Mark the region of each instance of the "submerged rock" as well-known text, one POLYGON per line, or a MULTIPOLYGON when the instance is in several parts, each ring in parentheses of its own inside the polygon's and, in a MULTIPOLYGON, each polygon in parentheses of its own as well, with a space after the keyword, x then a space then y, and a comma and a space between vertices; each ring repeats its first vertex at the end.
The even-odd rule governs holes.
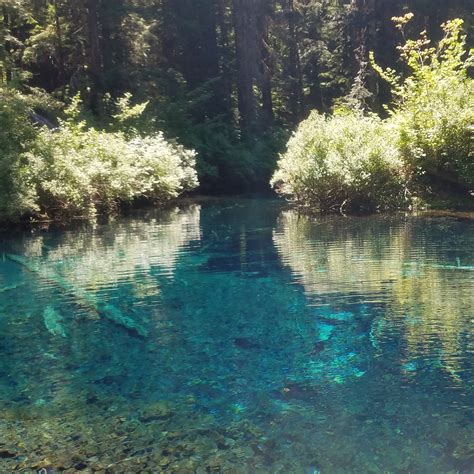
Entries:
POLYGON ((451 460, 458 472, 472 472, 472 467, 474 464, 474 443, 463 443, 458 446, 454 448, 451 456, 451 460))
POLYGON ((464 460, 473 460, 474 462, 474 443, 469 443, 471 444, 464 444, 456 447, 453 451, 453 457, 457 459, 464 460))
POLYGON ((157 402, 147 407, 139 413, 139 420, 143 423, 149 423, 154 421, 165 420, 171 418, 173 414, 171 407, 167 403, 163 402, 157 402))
POLYGON ((408 372, 416 372, 418 368, 418 366, 416 362, 405 362, 401 367, 403 371, 408 372))
POLYGON ((319 333, 319 342, 323 342, 328 341, 335 329, 336 328, 332 325, 323 323, 318 325, 319 333))
POLYGON ((306 385, 296 382, 291 382, 287 384, 281 390, 273 392, 276 398, 285 401, 296 400, 305 401, 309 401, 320 396, 321 393, 319 388, 310 385, 306 385))
POLYGON ((233 342, 235 346, 242 349, 253 350, 259 349, 262 347, 258 343, 250 339, 246 338, 235 338, 233 342))
POLYGON ((310 355, 317 355, 324 351, 326 348, 326 346, 325 341, 319 341, 314 344, 312 349, 310 353, 310 355))

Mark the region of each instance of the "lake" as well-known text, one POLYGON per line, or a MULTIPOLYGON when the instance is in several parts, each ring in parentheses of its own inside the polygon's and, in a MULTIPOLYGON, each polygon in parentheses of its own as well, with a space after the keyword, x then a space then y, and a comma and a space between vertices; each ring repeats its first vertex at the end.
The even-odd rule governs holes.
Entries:
POLYGON ((392 473, 474 472, 474 223, 460 219, 404 216, 344 217, 309 217, 298 214, 281 201, 269 199, 212 199, 183 203, 163 211, 147 210, 101 222, 79 222, 63 227, 51 224, 0 235, 0 471, 93 472, 248 473, 392 473))

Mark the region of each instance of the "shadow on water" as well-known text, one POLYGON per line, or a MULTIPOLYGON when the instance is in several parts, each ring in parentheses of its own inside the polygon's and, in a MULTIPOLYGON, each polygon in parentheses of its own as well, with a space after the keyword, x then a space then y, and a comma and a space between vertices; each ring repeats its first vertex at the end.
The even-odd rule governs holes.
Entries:
POLYGON ((473 223, 454 220, 410 217, 308 218, 289 211, 276 199, 206 200, 162 212, 149 211, 100 224, 82 223, 67 229, 48 229, 2 236, 0 271, 0 430, 0 470, 49 468, 54 471, 89 469, 128 473, 146 469, 168 472, 471 472, 474 464, 473 433, 473 377, 474 245, 473 223))

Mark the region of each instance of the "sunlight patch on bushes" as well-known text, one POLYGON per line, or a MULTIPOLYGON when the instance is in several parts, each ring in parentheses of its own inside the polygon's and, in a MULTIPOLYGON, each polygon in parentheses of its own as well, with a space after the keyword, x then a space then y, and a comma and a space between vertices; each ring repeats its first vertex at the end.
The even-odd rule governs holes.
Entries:
POLYGON ((159 133, 144 137, 132 130, 108 132, 87 128, 85 123, 77 120, 79 100, 74 101, 68 109, 69 119, 60 122, 59 128, 52 132, 45 127, 36 130, 28 120, 29 110, 21 95, 17 93, 2 91, 3 97, 10 97, 3 105, 0 114, 0 141, 5 144, 0 162, 2 185, 0 193, 0 216, 12 220, 26 214, 37 214, 56 216, 93 215, 99 212, 108 212, 123 204, 143 200, 152 203, 162 203, 198 186, 195 168, 195 153, 167 140, 159 133))
POLYGON ((0 217, 9 218, 36 209, 36 194, 30 180, 31 174, 28 161, 24 155, 25 151, 32 147, 35 139, 35 131, 28 118, 30 110, 28 105, 21 95, 9 90, 0 88, 0 217))
POLYGON ((38 194, 38 202, 43 212, 57 214, 91 214, 112 210, 122 203, 130 203, 141 198, 151 202, 160 202, 176 197, 183 192, 194 188, 198 184, 194 168, 194 153, 167 141, 159 134, 147 138, 136 137, 128 139, 121 133, 107 133, 92 129, 81 131, 64 125, 55 134, 44 129, 39 132, 35 148, 27 154, 34 176, 33 180, 38 194))
POLYGON ((342 211, 346 210, 367 212, 397 208, 406 203, 406 184, 408 180, 403 161, 399 157, 396 145, 396 134, 389 124, 385 123, 375 116, 364 116, 358 112, 348 112, 330 117, 313 112, 308 119, 302 122, 294 136, 290 139, 286 153, 280 159, 277 171, 271 182, 282 194, 290 196, 299 204, 324 212, 342 211))
MULTIPOLYGON (((435 48, 423 32, 419 40, 408 40, 400 48, 401 57, 411 74, 404 78, 391 69, 381 69, 372 56, 372 64, 379 75, 390 83, 394 97, 394 104, 387 108, 390 116, 384 120, 372 115, 363 114, 356 106, 352 111, 327 117, 314 112, 300 126, 289 142, 286 153, 281 156, 272 184, 276 189, 302 206, 325 212, 350 210, 368 212, 409 207, 418 201, 417 192, 423 194, 433 181, 447 183, 465 191, 474 190, 474 157, 472 148, 474 131, 474 82, 468 75, 468 68, 474 64, 473 52, 467 54, 465 37, 462 33, 462 20, 453 20, 443 25, 445 36, 435 48)), ((394 19, 402 32, 412 15, 394 19)))
MULTIPOLYGON (((466 51, 466 36, 462 33, 463 21, 457 18, 442 25, 445 37, 434 47, 424 31, 418 40, 407 40, 405 44, 399 47, 401 58, 411 72, 408 77, 402 78, 392 70, 385 70, 379 67, 372 58, 373 66, 382 77, 390 83, 395 100, 389 111, 398 131, 398 145, 402 157, 418 176, 425 175, 474 190, 474 152, 473 148, 474 128, 474 80, 468 76, 468 69, 474 65, 474 53, 466 51)), ((401 32, 413 16, 409 14, 404 17, 394 19, 401 32)))

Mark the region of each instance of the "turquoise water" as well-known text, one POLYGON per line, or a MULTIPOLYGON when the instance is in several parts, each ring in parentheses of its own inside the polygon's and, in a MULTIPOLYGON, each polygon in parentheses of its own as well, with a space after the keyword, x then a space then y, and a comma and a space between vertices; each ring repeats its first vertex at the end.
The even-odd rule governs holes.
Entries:
POLYGON ((163 211, 148 211, 103 222, 80 222, 62 229, 52 225, 0 235, 0 471, 95 472, 377 473, 474 472, 474 223, 455 219, 414 217, 308 218, 291 211, 279 200, 245 199, 200 201, 163 211))

